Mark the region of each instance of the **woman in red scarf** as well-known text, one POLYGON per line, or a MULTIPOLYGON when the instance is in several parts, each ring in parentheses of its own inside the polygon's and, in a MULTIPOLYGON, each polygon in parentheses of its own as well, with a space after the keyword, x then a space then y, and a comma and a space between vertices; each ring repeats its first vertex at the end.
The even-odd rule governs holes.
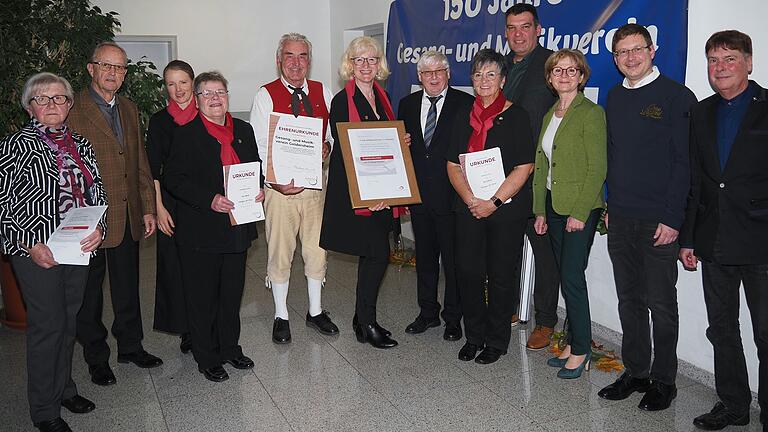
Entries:
MULTIPOLYGON (((247 251, 256 235, 256 227, 254 222, 232 226, 229 214, 235 204, 225 197, 223 166, 249 162, 261 162, 253 130, 248 123, 232 117, 228 111, 227 80, 217 72, 207 72, 196 76, 194 86, 199 113, 191 122, 174 130, 170 153, 163 172, 163 183, 177 203, 174 235, 181 267, 181 276, 193 355, 200 371, 209 381, 220 382, 229 378, 223 363, 238 369, 251 369, 255 363, 243 353, 239 344, 240 328, 240 306, 244 286, 247 251)), ((257 203, 264 200, 263 189, 256 198, 257 203)), ((260 172, 260 186, 263 186, 263 176, 260 172)))
POLYGON ((515 284, 514 272, 519 270, 524 232, 532 204, 530 176, 533 170, 534 152, 535 148, 528 116, 524 109, 505 100, 501 90, 504 86, 507 69, 504 57, 493 50, 485 49, 479 51, 473 60, 471 74, 476 99, 471 109, 457 113, 451 147, 446 155, 449 178, 458 196, 454 209, 456 213, 456 266, 467 341, 458 354, 459 360, 488 364, 497 361, 507 350, 511 335, 510 323, 519 289, 515 284), (500 149, 505 179, 492 196, 485 200, 474 195, 462 171, 459 155, 494 148, 500 149), (487 279, 487 303, 485 297, 487 279))
POLYGON ((194 71, 188 63, 180 60, 172 60, 163 71, 164 82, 169 98, 168 106, 156 113, 150 118, 147 135, 147 154, 155 185, 158 228, 156 258, 156 288, 154 322, 154 330, 181 335, 180 350, 187 354, 191 349, 191 341, 188 329, 186 311, 181 283, 181 274, 174 237, 176 201, 168 192, 161 182, 164 166, 168 158, 174 130, 179 126, 185 125, 194 119, 198 112, 193 90, 194 71))
MULTIPOLYGON (((355 315, 353 319, 353 326, 358 342, 367 342, 377 348, 392 348, 398 343, 390 338, 391 333, 379 325, 376 319, 376 306, 379 289, 389 262, 389 233, 393 227, 393 211, 382 203, 362 211, 353 209, 350 201, 348 183, 341 151, 337 148, 330 155, 329 174, 320 240, 320 246, 327 250, 359 256, 358 262, 355 315)), ((358 37, 351 42, 345 52, 340 70, 340 76, 348 81, 344 89, 335 95, 331 103, 330 124, 334 142, 339 142, 336 122, 380 121, 395 120, 388 96, 376 81, 385 79, 389 74, 383 51, 377 42, 369 37, 358 37)))

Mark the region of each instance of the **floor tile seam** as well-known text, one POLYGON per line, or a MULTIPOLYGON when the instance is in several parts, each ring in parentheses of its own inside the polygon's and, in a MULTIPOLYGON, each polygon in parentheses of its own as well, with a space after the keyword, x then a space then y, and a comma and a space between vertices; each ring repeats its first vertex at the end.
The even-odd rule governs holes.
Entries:
MULTIPOLYGON (((489 391, 500 399, 505 404, 515 411, 519 411, 523 416, 525 418, 529 420, 538 425, 540 424, 536 420, 532 415, 525 412, 526 410, 521 409, 513 404, 510 399, 506 397, 487 385, 483 381, 479 381, 478 384, 489 391)), ((588 400, 585 401, 588 402, 588 400)))
POLYGON ((154 377, 150 370, 149 376, 152 383, 152 386, 155 399, 159 407, 160 411, 165 427, 166 432, 170 432, 170 429, 166 415, 166 413, 160 400, 155 381, 154 377))

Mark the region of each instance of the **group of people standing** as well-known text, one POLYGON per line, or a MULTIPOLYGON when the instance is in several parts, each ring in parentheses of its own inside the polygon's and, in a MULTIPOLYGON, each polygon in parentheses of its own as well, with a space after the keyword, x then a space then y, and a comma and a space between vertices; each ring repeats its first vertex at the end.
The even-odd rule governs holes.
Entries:
POLYGON ((192 353, 202 375, 215 383, 228 379, 225 363, 240 370, 255 367, 239 345, 241 304, 248 248, 257 235, 255 223, 232 226, 228 214, 234 207, 224 191, 223 166, 269 160, 269 117, 272 112, 320 118, 323 122, 323 158, 328 164, 328 182, 321 191, 264 182, 256 201, 265 203, 268 278, 275 306, 272 340, 280 345, 292 342, 287 299, 294 252, 300 240, 309 301, 305 324, 328 336, 340 333, 321 301, 329 250, 358 257, 355 312, 351 324, 357 340, 385 350, 398 344, 377 319, 377 296, 390 259, 389 234, 405 209, 380 203, 365 209, 353 209, 336 125, 340 122, 403 120, 423 204, 410 207, 416 243, 418 316, 404 331, 414 335, 445 323, 443 338, 451 342, 466 338, 457 359, 492 364, 506 353, 516 320, 522 246, 526 234, 536 256, 535 327, 526 344, 531 351, 548 347, 555 326, 558 291, 564 296, 568 320, 566 350, 547 361, 564 380, 581 377, 591 361, 591 322, 585 270, 598 222, 604 213, 624 335, 622 353, 627 371, 597 395, 616 401, 641 391, 640 410, 666 410, 676 395, 678 317, 676 296, 677 258, 692 270, 701 258, 719 401, 712 411, 693 420, 698 428, 710 430, 748 423, 751 398, 738 323, 739 285, 745 285, 759 356, 761 422, 768 416, 767 322, 758 311, 766 309, 768 212, 765 169, 768 120, 767 91, 748 79, 752 66, 750 37, 734 30, 715 33, 705 47, 714 95, 698 104, 691 91, 661 74, 653 64, 655 48, 648 30, 637 24, 624 25, 614 34, 612 52, 624 81, 609 92, 605 111, 582 94, 591 73, 582 51, 565 49, 553 53, 537 44, 541 29, 535 6, 516 3, 505 14, 509 55, 481 49, 472 60, 471 75, 475 98, 449 86, 450 66, 444 54, 428 50, 416 64, 422 89, 401 99, 396 117, 391 100, 378 82, 390 74, 381 45, 369 37, 355 38, 346 49, 338 72, 347 83, 334 97, 323 83, 308 79, 313 47, 304 35, 289 32, 279 40, 275 58, 280 77, 258 89, 248 123, 231 117, 227 79, 218 72, 195 73, 188 63, 174 59, 163 70, 169 105, 150 118, 145 149, 135 104, 118 94, 126 72, 126 52, 113 42, 99 43, 86 67, 93 81, 76 96, 66 79, 44 72, 28 79, 20 101, 31 117, 29 125, 0 141, 0 232, 4 252, 10 255, 28 310, 27 352, 30 414, 40 431, 70 431, 59 415, 61 405, 74 413, 92 412, 96 404, 79 395, 70 373, 75 339, 81 342, 93 383, 115 385, 102 317, 102 284, 108 267, 119 361, 150 369, 163 361, 144 350, 138 292, 138 241, 158 231, 154 329, 180 335, 180 351, 192 353), (97 229, 82 240, 82 252, 91 253, 91 266, 58 265, 45 242, 72 207, 109 205, 97 229), (461 167, 461 154, 499 148, 505 179, 491 199, 476 198, 461 167), (441 262, 445 288, 442 309, 437 296, 441 262))

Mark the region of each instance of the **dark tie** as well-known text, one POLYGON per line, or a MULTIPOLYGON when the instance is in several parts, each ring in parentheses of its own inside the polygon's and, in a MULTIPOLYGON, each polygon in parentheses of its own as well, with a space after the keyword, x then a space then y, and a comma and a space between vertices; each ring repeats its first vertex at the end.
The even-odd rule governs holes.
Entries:
POLYGON ((424 132, 424 139, 425 147, 429 148, 435 130, 437 113, 436 105, 440 98, 442 98, 442 94, 434 97, 427 97, 431 104, 427 115, 425 127, 424 132))
POLYGON ((288 87, 293 91, 291 101, 292 113, 295 117, 299 116, 301 111, 300 104, 303 103, 305 112, 305 114, 311 117, 313 114, 311 104, 307 95, 303 91, 301 87, 294 87, 289 85, 288 87))

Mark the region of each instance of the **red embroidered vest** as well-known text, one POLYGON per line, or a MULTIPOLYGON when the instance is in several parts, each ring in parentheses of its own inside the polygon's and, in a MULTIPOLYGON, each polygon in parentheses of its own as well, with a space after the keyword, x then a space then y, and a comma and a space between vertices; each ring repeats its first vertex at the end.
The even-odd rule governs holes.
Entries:
MULTIPOLYGON (((312 105, 313 117, 323 119, 323 140, 325 143, 329 116, 326 103, 324 99, 323 88, 322 84, 317 81, 307 80, 309 99, 312 105)), ((280 77, 274 81, 264 85, 269 93, 273 103, 273 111, 279 113, 292 114, 291 100, 292 94, 288 88, 282 83, 280 77)), ((302 103, 300 106, 300 115, 307 116, 302 103)))

